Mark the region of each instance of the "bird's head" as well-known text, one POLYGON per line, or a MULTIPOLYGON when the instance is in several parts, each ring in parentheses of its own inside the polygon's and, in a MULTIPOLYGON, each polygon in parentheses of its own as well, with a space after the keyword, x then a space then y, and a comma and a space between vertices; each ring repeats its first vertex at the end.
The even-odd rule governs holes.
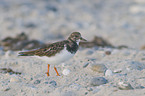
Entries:
POLYGON ((80 33, 78 32, 74 32, 69 36, 68 40, 71 40, 78 43, 81 41, 88 41, 86 39, 82 38, 80 33))

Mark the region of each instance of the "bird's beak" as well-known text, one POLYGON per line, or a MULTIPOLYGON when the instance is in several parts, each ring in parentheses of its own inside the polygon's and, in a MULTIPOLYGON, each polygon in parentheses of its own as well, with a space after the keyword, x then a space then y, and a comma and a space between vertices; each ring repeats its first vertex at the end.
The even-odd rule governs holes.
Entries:
POLYGON ((87 40, 81 37, 80 40, 84 41, 88 41, 87 40))

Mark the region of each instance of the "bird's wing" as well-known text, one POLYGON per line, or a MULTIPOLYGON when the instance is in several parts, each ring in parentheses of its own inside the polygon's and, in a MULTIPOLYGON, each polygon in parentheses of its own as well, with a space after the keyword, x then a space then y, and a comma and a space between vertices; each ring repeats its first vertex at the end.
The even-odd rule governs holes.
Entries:
POLYGON ((46 47, 38 49, 25 52, 21 52, 20 51, 19 56, 35 56, 33 55, 40 56, 49 56, 47 57, 53 56, 57 53, 58 53, 62 50, 64 49, 66 43, 68 43, 66 40, 64 41, 58 42, 51 44, 50 44, 46 47))

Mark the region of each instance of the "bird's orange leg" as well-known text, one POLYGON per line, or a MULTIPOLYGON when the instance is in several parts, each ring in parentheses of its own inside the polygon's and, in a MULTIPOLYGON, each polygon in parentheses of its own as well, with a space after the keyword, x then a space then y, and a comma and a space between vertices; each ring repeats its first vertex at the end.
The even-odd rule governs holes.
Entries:
POLYGON ((55 72, 56 70, 57 76, 60 76, 55 66, 54 68, 55 72))
POLYGON ((46 72, 47 76, 51 76, 49 74, 49 70, 50 66, 48 63, 48 71, 46 72))

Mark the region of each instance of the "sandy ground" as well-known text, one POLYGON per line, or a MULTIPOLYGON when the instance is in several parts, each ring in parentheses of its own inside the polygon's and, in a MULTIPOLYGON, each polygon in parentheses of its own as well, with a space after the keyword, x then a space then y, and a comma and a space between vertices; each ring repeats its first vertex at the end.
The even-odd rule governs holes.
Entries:
POLYGON ((24 57, 17 57, 18 51, 10 51, 4 52, 1 48, 0 53, 0 68, 10 68, 14 71, 23 73, 21 75, 1 72, 0 75, 0 92, 1 96, 86 96, 145 96, 145 51, 140 49, 145 43, 145 34, 144 30, 145 30, 144 24, 145 20, 145 0, 95 0, 91 1, 87 0, 28 0, 21 1, 17 0, 0 0, 0 38, 1 40, 8 36, 15 37, 18 33, 24 32, 29 35, 29 38, 34 39, 40 40, 42 42, 48 43, 66 39, 71 32, 76 31, 81 32, 82 36, 88 40, 92 40, 95 35, 103 37, 113 45, 116 46, 121 45, 125 45, 129 47, 129 48, 118 50, 120 49, 108 48, 80 48, 76 54, 73 58, 57 66, 59 72, 61 76, 57 76, 52 67, 50 71, 50 77, 47 77, 45 73, 47 70, 47 62, 44 62, 36 58, 24 57), (106 51, 110 51, 112 54, 106 54, 106 51))

